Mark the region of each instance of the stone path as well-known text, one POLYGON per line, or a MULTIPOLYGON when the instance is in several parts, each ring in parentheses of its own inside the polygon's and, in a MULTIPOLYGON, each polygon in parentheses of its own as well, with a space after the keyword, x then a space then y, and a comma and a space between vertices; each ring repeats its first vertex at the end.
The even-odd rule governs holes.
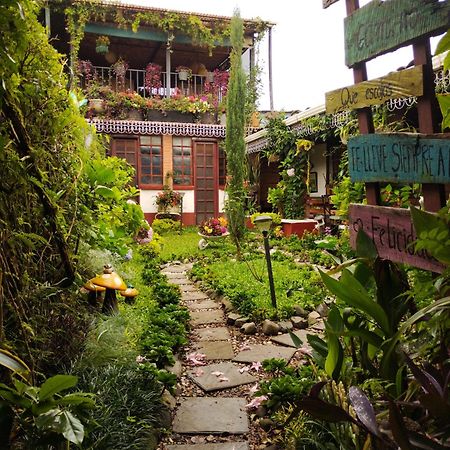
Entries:
MULTIPOLYGON (((173 413, 172 435, 166 439, 160 448, 167 450, 254 450, 266 447, 252 447, 249 443, 257 440, 251 438, 253 433, 258 433, 262 430, 253 425, 249 417, 255 413, 245 408, 252 398, 250 390, 261 379, 262 374, 259 370, 260 362, 269 358, 282 358, 289 362, 296 352, 288 333, 273 337, 259 337, 259 340, 241 334, 238 328, 228 326, 221 303, 210 298, 186 277, 186 273, 193 266, 189 264, 171 264, 162 270, 170 282, 179 286, 182 292, 182 301, 191 314, 191 341, 182 360, 181 376, 178 382, 178 395, 173 413)), ((306 331, 300 330, 295 332, 302 341, 306 343, 306 331)))

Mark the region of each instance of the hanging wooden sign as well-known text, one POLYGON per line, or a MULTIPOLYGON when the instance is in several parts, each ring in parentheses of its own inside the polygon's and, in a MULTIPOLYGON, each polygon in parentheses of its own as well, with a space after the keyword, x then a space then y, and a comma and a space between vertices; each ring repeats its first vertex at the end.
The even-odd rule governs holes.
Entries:
POLYGON ((409 44, 414 40, 423 37, 437 35, 447 30, 450 26, 450 7, 449 0, 440 1, 436 0, 374 0, 368 4, 356 10, 344 20, 346 66, 351 67, 360 62, 366 61, 409 44))
POLYGON ((407 264, 415 267, 440 273, 444 270, 444 266, 432 257, 424 250, 422 250, 416 253, 413 244, 416 239, 416 235, 409 210, 405 209, 387 207, 352 204, 349 210, 349 218, 350 242, 353 248, 356 248, 356 237, 358 230, 362 229, 372 240, 376 247, 380 257, 395 262, 407 264))
POLYGON ((327 8, 338 1, 340 0, 322 0, 323 4, 323 9, 326 9, 327 8))
POLYGON ((351 110, 376 105, 382 104, 390 99, 410 97, 423 95, 423 66, 415 66, 414 68, 391 73, 383 77, 369 81, 362 82, 355 85, 339 89, 326 93, 326 112, 329 114, 346 110, 351 110))
POLYGON ((400 134, 374 134, 360 135, 349 139, 348 148, 349 172, 352 181, 377 182, 432 183, 450 183, 450 134, 443 134, 441 139, 425 135, 404 133, 400 134))

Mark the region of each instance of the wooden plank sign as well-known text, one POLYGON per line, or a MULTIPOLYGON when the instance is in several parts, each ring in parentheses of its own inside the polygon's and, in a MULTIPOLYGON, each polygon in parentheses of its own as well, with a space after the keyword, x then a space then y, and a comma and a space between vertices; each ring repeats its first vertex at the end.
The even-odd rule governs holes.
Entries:
POLYGON ((436 0, 374 0, 356 11, 344 19, 346 65, 351 67, 360 62, 366 61, 409 44, 416 39, 440 34, 450 28, 450 7, 449 0, 440 1, 436 0))
POLYGON ((355 85, 339 89, 326 93, 326 112, 329 114, 346 110, 351 110, 381 104, 390 99, 410 97, 423 95, 423 66, 415 66, 414 68, 391 73, 383 77, 369 81, 362 82, 355 85))
POLYGON ((356 238, 358 230, 361 229, 371 238, 377 249, 379 256, 384 259, 388 259, 394 262, 408 264, 415 267, 440 273, 444 270, 444 266, 432 257, 424 250, 420 251, 416 253, 412 244, 416 239, 416 235, 409 210, 396 208, 351 204, 349 211, 349 216, 350 242, 353 248, 356 248, 356 238))
POLYGON ((348 145, 349 172, 352 181, 377 182, 432 183, 450 183, 450 136, 446 133, 444 138, 431 138, 426 135, 402 133, 403 134, 374 134, 360 135, 350 139, 348 145))
POLYGON ((327 8, 338 1, 340 0, 322 0, 323 4, 323 9, 326 9, 327 8))

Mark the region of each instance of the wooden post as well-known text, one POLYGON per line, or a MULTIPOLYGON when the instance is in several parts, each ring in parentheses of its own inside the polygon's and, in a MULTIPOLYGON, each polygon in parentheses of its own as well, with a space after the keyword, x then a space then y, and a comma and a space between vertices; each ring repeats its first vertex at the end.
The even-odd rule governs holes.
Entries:
POLYGON ((268 60, 269 82, 269 92, 270 106, 270 110, 273 111, 274 110, 273 95, 272 71, 272 27, 269 28, 268 37, 268 60))
POLYGON ((44 8, 45 14, 45 26, 47 30, 47 34, 50 39, 51 33, 51 29, 50 12, 50 8, 51 7, 47 6, 44 8))
MULTIPOLYGON (((420 133, 430 134, 438 132, 439 110, 434 87, 434 76, 432 64, 432 59, 429 38, 425 38, 413 43, 414 65, 424 65, 424 91, 423 96, 419 97, 417 105, 419 128, 420 133)), ((445 186, 442 184, 433 184, 423 183, 422 190, 425 210, 433 212, 437 211, 445 205, 445 186)))
MULTIPOLYGON (((374 129, 372 113, 370 107, 366 107, 357 110, 359 129, 361 134, 365 134, 374 133, 374 129)), ((381 204, 380 186, 379 183, 366 183, 366 193, 367 203, 370 205, 377 205, 381 204)), ((366 65, 364 62, 356 64, 353 68, 354 82, 359 83, 367 80, 367 72, 366 65)), ((359 8, 359 0, 346 0, 346 7, 347 15, 351 14, 359 8)))

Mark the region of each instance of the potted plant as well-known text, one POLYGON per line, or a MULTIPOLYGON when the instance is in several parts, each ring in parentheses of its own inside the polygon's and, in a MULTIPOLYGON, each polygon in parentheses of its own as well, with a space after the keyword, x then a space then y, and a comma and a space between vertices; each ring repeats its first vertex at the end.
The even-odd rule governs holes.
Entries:
POLYGON ((165 187, 163 191, 158 193, 156 198, 155 203, 158 208, 158 212, 171 213, 179 213, 182 197, 180 193, 173 190, 165 187))
POLYGON ((175 69, 178 74, 178 77, 180 81, 188 81, 192 76, 192 71, 190 68, 183 66, 179 66, 175 69))
POLYGON ((117 86, 119 90, 124 88, 125 86, 125 82, 126 70, 127 72, 129 66, 127 62, 125 61, 120 57, 111 67, 113 72, 116 76, 117 86))
POLYGON ((108 36, 100 35, 96 40, 96 52, 100 54, 105 54, 108 52, 109 48, 110 40, 108 36))
POLYGON ((202 222, 198 228, 198 233, 201 237, 197 247, 202 250, 208 246, 210 240, 215 241, 229 236, 229 232, 227 228, 228 224, 226 218, 222 217, 217 218, 211 218, 202 222))

